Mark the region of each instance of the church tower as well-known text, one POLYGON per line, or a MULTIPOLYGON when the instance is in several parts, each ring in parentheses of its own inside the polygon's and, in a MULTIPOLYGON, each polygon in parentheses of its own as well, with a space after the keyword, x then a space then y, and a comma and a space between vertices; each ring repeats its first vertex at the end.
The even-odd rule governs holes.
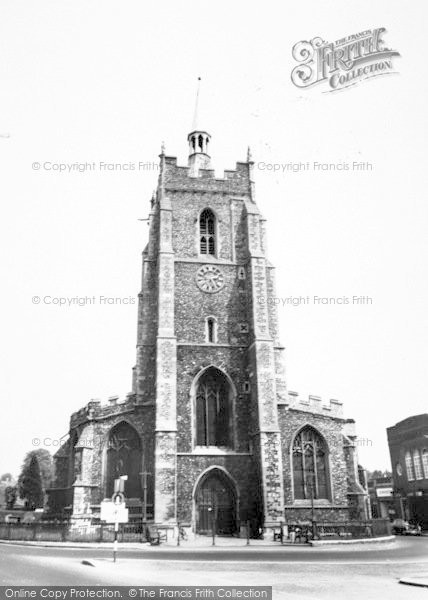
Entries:
POLYGON ((265 223, 255 203, 251 174, 253 165, 249 152, 246 162, 237 162, 235 170, 225 171, 223 179, 215 179, 208 152, 211 136, 195 122, 188 136, 189 150, 188 166, 178 166, 176 158, 161 152, 158 188, 152 201, 149 242, 143 254, 142 290, 140 296, 135 386, 136 402, 153 422, 152 446, 146 450, 154 477, 154 521, 159 522, 191 522, 199 533, 210 530, 212 512, 216 512, 218 532, 235 533, 240 521, 257 520, 267 525, 280 522, 284 514, 284 501, 281 448, 277 410, 277 402, 285 402, 285 386, 275 310, 268 298, 274 295, 274 271, 266 256, 265 223))
POLYGON ((102 503, 111 501, 116 479, 124 477, 124 492, 132 520, 175 526, 178 522, 198 533, 244 534, 243 528, 249 521, 252 534, 258 535, 261 527, 270 532, 284 520, 291 524, 302 521, 328 522, 367 518, 367 496, 357 458, 357 438, 353 419, 344 419, 341 402, 332 399, 325 406, 317 395, 301 400, 296 392, 286 391, 283 367, 283 349, 278 339, 274 269, 266 256, 265 222, 255 202, 251 155, 217 179, 210 165, 211 136, 197 120, 197 111, 188 139, 189 154, 187 166, 179 166, 175 157, 167 155, 162 145, 158 186, 151 200, 149 240, 143 252, 142 281, 138 307, 137 360, 133 375, 133 390, 122 400, 112 395, 106 404, 94 399, 71 416, 68 440, 55 455, 55 478, 49 493, 51 511, 70 514, 72 527, 98 527, 102 503))

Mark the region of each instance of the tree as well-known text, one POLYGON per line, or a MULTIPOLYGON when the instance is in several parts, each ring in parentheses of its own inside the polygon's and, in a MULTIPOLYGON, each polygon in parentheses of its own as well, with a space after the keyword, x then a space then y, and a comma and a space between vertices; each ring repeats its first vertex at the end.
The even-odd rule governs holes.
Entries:
POLYGON ((42 481, 38 458, 36 454, 32 454, 29 465, 24 465, 19 480, 19 493, 21 498, 25 499, 27 508, 31 510, 43 507, 44 501, 44 497, 42 481))
POLYGON ((16 501, 17 495, 17 486, 9 486, 5 488, 5 495, 6 509, 9 510, 13 509, 14 506, 16 501))
POLYGON ((43 491, 50 487, 53 472, 53 468, 52 457, 48 450, 40 448, 40 449, 30 451, 25 455, 21 471, 21 475, 19 476, 18 485, 20 485, 20 482, 24 469, 28 468, 33 456, 36 456, 38 462, 42 484, 43 491))

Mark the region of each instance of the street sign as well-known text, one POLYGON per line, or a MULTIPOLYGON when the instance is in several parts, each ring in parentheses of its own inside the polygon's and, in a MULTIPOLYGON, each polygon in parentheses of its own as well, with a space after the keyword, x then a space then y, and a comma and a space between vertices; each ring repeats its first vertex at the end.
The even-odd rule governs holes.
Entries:
POLYGON ((102 521, 106 521, 108 523, 128 523, 129 517, 129 512, 124 503, 115 503, 108 500, 103 500, 101 504, 101 513, 100 517, 102 521))

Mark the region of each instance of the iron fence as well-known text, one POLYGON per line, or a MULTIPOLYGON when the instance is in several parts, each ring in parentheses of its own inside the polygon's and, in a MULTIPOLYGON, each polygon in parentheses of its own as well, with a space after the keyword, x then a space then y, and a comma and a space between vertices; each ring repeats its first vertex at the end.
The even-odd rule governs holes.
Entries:
MULTIPOLYGON (((54 523, 39 521, 40 522, 22 523, 0 523, 0 539, 20 541, 42 541, 75 542, 114 542, 114 525, 102 523, 78 526, 74 525, 71 527, 68 521, 54 523)), ((118 538, 119 542, 146 542, 146 524, 142 522, 132 522, 124 524, 120 524, 119 529, 118 538)), ((158 529, 162 529, 167 539, 175 535, 174 529, 170 527, 163 527, 159 524, 158 529)))
MULTIPOLYGON (((55 522, 40 521, 29 523, 0 523, 0 539, 22 541, 92 542, 100 543, 105 542, 114 542, 114 525, 101 523, 78 526, 70 526, 69 521, 55 522)), ((282 523, 288 528, 288 536, 292 531, 300 533, 300 537, 310 539, 360 539, 386 536, 391 534, 391 525, 387 519, 376 519, 369 521, 313 522, 290 521, 282 523)), ((118 537, 119 542, 147 542, 146 529, 147 525, 140 520, 120 525, 118 537)), ((162 531, 163 539, 173 539, 176 535, 175 528, 148 523, 162 531)))

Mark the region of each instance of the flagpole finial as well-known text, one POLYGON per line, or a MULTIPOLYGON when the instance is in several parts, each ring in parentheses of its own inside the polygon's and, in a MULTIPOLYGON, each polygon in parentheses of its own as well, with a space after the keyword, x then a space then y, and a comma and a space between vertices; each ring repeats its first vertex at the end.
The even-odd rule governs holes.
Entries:
POLYGON ((197 87, 195 105, 193 119, 192 127, 192 131, 194 131, 198 130, 199 112, 199 100, 201 83, 201 77, 197 77, 197 87))

